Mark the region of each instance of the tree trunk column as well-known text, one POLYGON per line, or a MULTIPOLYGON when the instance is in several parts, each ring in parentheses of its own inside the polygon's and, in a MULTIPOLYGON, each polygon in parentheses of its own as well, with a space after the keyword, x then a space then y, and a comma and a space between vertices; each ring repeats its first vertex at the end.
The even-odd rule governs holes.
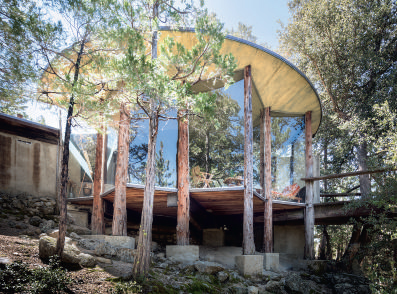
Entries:
POLYGON ((120 112, 119 132, 118 141, 118 147, 116 171, 115 182, 115 189, 114 210, 112 228, 112 235, 117 236, 127 236, 127 224, 126 201, 126 186, 128 174, 127 175, 128 167, 129 145, 129 132, 130 122, 129 111, 125 104, 122 102, 120 112))
POLYGON ((178 128, 178 156, 177 154, 178 166, 177 180, 178 186, 178 199, 177 222, 177 226, 176 230, 177 236, 177 245, 189 245, 189 229, 190 209, 189 186, 189 125, 187 116, 184 116, 184 111, 179 111, 178 128))
POLYGON ((271 184, 271 125, 270 106, 261 111, 261 121, 260 144, 261 153, 260 157, 261 163, 260 167, 262 194, 263 198, 265 198, 264 209, 264 233, 263 248, 265 253, 273 253, 273 222, 272 207, 271 184))
MULTIPOLYGON (((304 218, 305 226, 305 247, 304 258, 310 260, 314 259, 314 218, 313 195, 313 180, 305 180, 306 190, 306 196, 305 219, 304 218)), ((310 178, 313 177, 313 168, 312 145, 312 139, 311 116, 311 110, 305 114, 305 126, 306 160, 306 178, 310 178)))
POLYGON ((95 162, 94 181, 93 202, 92 225, 92 232, 95 236, 95 234, 100 235, 104 233, 104 213, 103 200, 100 196, 103 191, 103 178, 104 154, 105 136, 104 132, 104 128, 102 125, 101 131, 97 133, 96 153, 95 162))
POLYGON ((252 89, 251 68, 250 64, 244 68, 244 123, 245 127, 244 144, 244 205, 243 228, 243 255, 254 255, 255 253, 254 235, 253 228, 253 133, 252 110, 252 89))

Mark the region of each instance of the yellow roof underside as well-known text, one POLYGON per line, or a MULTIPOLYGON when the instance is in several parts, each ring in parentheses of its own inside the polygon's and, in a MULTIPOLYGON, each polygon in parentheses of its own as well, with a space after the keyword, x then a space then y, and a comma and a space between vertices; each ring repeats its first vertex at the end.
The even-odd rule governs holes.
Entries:
MULTIPOLYGON (((242 72, 245 66, 251 65, 251 71, 254 89, 252 93, 253 99, 253 117, 258 117, 261 108, 266 107, 271 107, 272 116, 294 116, 303 115, 308 111, 312 111, 312 133, 315 134, 319 127, 322 115, 320 102, 316 92, 306 77, 291 64, 274 53, 265 49, 240 39, 228 36, 224 42, 222 49, 223 54, 231 53, 235 58, 237 62, 237 66, 235 79, 239 80, 243 78, 242 72), (261 101, 262 105, 254 105, 261 101)), ((160 41, 167 36, 175 38, 176 41, 181 43, 188 47, 192 45, 195 39, 194 31, 177 31, 163 30, 160 35, 160 41)), ((214 89, 212 82, 210 86, 203 83, 196 88, 196 91, 206 91, 214 89)), ((219 82, 215 88, 224 86, 219 82)))

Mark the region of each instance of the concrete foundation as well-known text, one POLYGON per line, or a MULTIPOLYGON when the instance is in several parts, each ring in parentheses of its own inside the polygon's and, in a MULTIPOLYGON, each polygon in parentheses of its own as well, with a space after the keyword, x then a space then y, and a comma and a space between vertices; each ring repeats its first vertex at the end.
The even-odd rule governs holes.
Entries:
POLYGON ((98 235, 83 235, 82 238, 87 239, 102 240, 107 242, 112 246, 117 247, 130 249, 134 249, 135 247, 135 238, 127 236, 118 236, 98 235))
POLYGON ((74 222, 74 224, 83 227, 88 228, 88 212, 84 211, 70 210, 68 210, 68 214, 73 218, 74 222))
POLYGON ((241 274, 245 276, 248 275, 262 275, 263 273, 263 255, 241 255, 235 257, 235 263, 238 270, 241 274))
POLYGON ((303 259, 305 243, 305 230, 303 225, 286 225, 284 226, 274 226, 274 252, 279 253, 289 254, 294 256, 298 259, 303 259))
POLYGON ((220 247, 224 246, 224 231, 221 229, 203 229, 203 245, 206 246, 216 247, 220 247))
POLYGON ((264 267, 266 270, 277 271, 279 270, 280 265, 279 258, 279 254, 277 253, 266 253, 263 255, 264 259, 264 267))
POLYGON ((185 263, 192 262, 199 260, 199 246, 195 245, 187 245, 183 246, 175 245, 167 245, 166 248, 166 257, 169 258, 173 259, 173 260, 185 263))

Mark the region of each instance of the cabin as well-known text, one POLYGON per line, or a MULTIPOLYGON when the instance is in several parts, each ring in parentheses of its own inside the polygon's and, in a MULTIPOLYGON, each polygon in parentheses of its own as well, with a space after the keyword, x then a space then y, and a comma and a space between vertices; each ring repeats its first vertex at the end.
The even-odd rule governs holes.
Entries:
MULTIPOLYGON (((261 271, 263 263, 267 269, 278 268, 279 258, 296 259, 314 259, 314 223, 323 216, 315 213, 315 207, 321 207, 318 181, 311 180, 319 174, 319 161, 314 158, 312 152, 312 139, 320 126, 322 113, 318 94, 307 77, 288 61, 274 52, 252 43, 232 36, 227 36, 222 48, 222 53, 232 53, 238 65, 234 75, 235 83, 226 89, 219 81, 204 81, 194 86, 194 92, 212 91, 216 96, 216 107, 212 116, 193 116, 186 120, 169 120, 160 122, 157 144, 156 169, 156 187, 153 208, 153 240, 167 247, 167 254, 176 258, 198 258, 200 245, 213 248, 242 247, 242 252, 236 258, 236 264, 245 269, 242 273, 249 274, 261 271)), ((73 133, 70 145, 71 154, 67 195, 69 203, 86 211, 93 205, 93 169, 95 162, 95 144, 98 136, 93 132, 73 133)), ((138 231, 143 202, 148 131, 147 121, 138 121, 131 125, 131 135, 126 204, 128 215, 128 233, 134 235, 138 231)), ((117 153, 117 135, 110 128, 103 139, 105 150, 103 165, 103 185, 101 197, 104 204, 104 216, 111 221, 116 194, 114 188, 117 153)), ((33 125, 42 131, 40 137, 53 136, 50 175, 58 174, 59 150, 59 130, 33 125)), ((172 31, 164 27, 159 39, 171 36, 186 44, 193 42, 194 34, 192 30, 172 31)), ((52 186, 50 193, 55 193, 56 178, 41 176, 42 170, 39 176, 52 186)), ((10 156, 1 157, 2 173, 6 162, 10 156)), ((25 137, 37 131, 32 128, 23 132, 25 137)), ((5 136, 21 136, 20 130, 5 136)), ((6 150, 5 141, 1 140, 0 148, 6 150)), ((89 225, 90 219, 87 215, 84 223, 89 225)), ((33 154, 39 149, 34 142, 33 154)), ((20 125, 26 122, 16 119, 20 125)), ((33 155, 33 167, 37 165, 33 155)), ((33 172, 33 181, 38 174, 33 172)))
MULTIPOLYGON (((166 245, 178 244, 178 236, 188 236, 188 246, 204 245, 218 247, 227 246, 243 246, 243 255, 252 255, 259 251, 264 252, 269 264, 278 262, 278 254, 301 259, 314 259, 314 205, 320 202, 318 182, 303 179, 319 175, 319 162, 312 155, 312 140, 320 125, 322 113, 319 98, 313 86, 306 76, 287 60, 273 52, 257 45, 232 36, 227 36, 222 48, 223 53, 232 53, 238 64, 234 77, 235 83, 226 89, 220 82, 207 81, 194 86, 196 92, 211 91, 217 96, 215 112, 212 116, 191 116, 188 121, 169 120, 160 122, 157 144, 156 171, 156 187, 153 209, 153 240, 166 245), (290 214, 296 216, 290 219, 285 216, 290 214)), ((148 130, 147 121, 137 121, 131 127, 130 155, 129 159, 127 193, 128 229, 132 232, 138 231, 143 202, 148 130)), ((116 194, 108 180, 106 190, 101 196, 105 204, 105 216, 111 218, 116 194)), ((195 33, 191 30, 175 31, 163 29, 160 37, 172 36, 183 43, 191 43, 195 33)), ((92 196, 70 198, 72 204, 92 205, 92 196)), ((107 147, 106 163, 115 160, 114 152, 110 154, 107 147)), ((104 168, 107 177, 113 173, 106 169, 109 165, 104 168)), ((178 249, 176 255, 184 255, 178 249)))

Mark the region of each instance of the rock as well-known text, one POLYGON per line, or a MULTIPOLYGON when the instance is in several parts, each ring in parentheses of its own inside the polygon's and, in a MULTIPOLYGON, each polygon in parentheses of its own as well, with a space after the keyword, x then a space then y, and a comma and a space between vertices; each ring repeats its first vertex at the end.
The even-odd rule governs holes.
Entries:
POLYGON ((44 233, 54 228, 55 226, 55 224, 53 220, 46 220, 48 221, 43 221, 39 226, 42 232, 44 232, 44 233))
POLYGON ((29 220, 30 225, 32 225, 38 227, 39 227, 43 220, 40 217, 36 216, 32 216, 29 220))
POLYGON ((267 283, 265 287, 265 290, 271 293, 280 294, 288 293, 284 290, 283 284, 279 281, 271 281, 267 283))
POLYGON ((195 268, 201 273, 214 274, 221 271, 225 270, 225 268, 220 264, 213 262, 207 262, 199 261, 194 264, 195 268))
POLYGON ((79 240, 83 238, 81 237, 77 234, 74 232, 73 231, 70 235, 70 238, 77 240, 79 240))
POLYGON ((80 253, 77 257, 79 260, 79 264, 83 267, 95 267, 97 260, 92 256, 88 254, 84 253, 80 253))
POLYGON ((77 234, 78 235, 91 235, 91 230, 90 230, 87 228, 71 224, 67 226, 67 231, 70 235, 73 232, 77 234))
POLYGON ((6 265, 11 264, 11 262, 8 258, 4 257, 0 257, 0 269, 4 269, 6 265))
POLYGON ((95 257, 98 263, 111 264, 112 264, 112 260, 111 259, 107 259, 102 257, 95 257))
POLYGON ((258 294, 259 289, 257 287, 253 286, 249 286, 248 289, 248 294, 258 294))
POLYGON ((15 228, 20 229, 27 229, 28 227, 29 226, 24 223, 19 223, 15 225, 15 228))
POLYGON ((35 235, 40 235, 42 233, 41 229, 38 228, 34 230, 35 235))
POLYGON ((52 256, 56 254, 56 244, 57 240, 54 238, 48 236, 44 236, 40 238, 39 243, 39 257, 44 260, 47 260, 52 256))
POLYGON ((186 265, 188 266, 184 266, 182 269, 182 272, 186 275, 193 275, 195 271, 195 269, 194 265, 186 265))
POLYGON ((242 285, 236 285, 238 286, 233 286, 232 292, 230 293, 237 294, 246 294, 248 293, 248 289, 244 286, 242 285))
POLYGON ((121 248, 117 248, 116 251, 116 255, 120 260, 120 261, 132 263, 134 262, 135 250, 136 249, 121 248))
POLYGON ((10 220, 9 222, 8 220, 8 226, 11 228, 13 228, 17 225, 16 224, 14 221, 10 220))
POLYGON ((216 275, 219 281, 220 283, 221 281, 221 283, 226 281, 229 277, 230 276, 226 273, 228 272, 223 271, 221 271, 216 274, 216 275))
POLYGON ((300 275, 296 273, 292 273, 285 277, 285 286, 284 286, 288 293, 299 293, 306 294, 323 293, 321 286, 320 286, 315 282, 311 280, 303 280, 300 275))
POLYGON ((79 246, 85 249, 90 250, 96 250, 100 243, 104 243, 94 239, 84 239, 77 235, 78 234, 73 233, 70 235, 73 239, 77 239, 72 237, 75 235, 76 235, 81 239, 78 239, 78 246, 79 246))
POLYGON ((95 255, 109 257, 116 256, 117 254, 116 248, 112 247, 109 243, 105 242, 102 242, 98 244, 98 245, 95 249, 95 255))
POLYGON ((58 238, 59 236, 59 229, 53 229, 48 231, 45 233, 49 236, 53 238, 58 238))
POLYGON ((202 273, 199 273, 195 276, 198 280, 209 283, 210 285, 212 282, 210 277, 208 277, 210 276, 202 273))

